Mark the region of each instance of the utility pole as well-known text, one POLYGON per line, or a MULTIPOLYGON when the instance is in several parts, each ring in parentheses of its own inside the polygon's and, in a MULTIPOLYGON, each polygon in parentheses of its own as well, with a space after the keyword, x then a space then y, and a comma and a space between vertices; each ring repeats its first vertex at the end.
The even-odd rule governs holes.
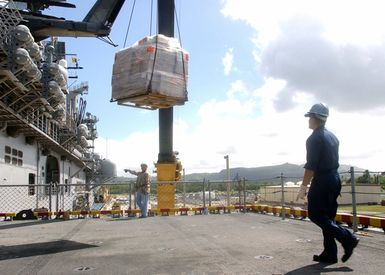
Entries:
POLYGON ((227 155, 223 157, 225 158, 223 159, 226 159, 226 165, 227 179, 226 177, 227 183, 227 206, 230 206, 230 178, 229 161, 229 155, 227 155))

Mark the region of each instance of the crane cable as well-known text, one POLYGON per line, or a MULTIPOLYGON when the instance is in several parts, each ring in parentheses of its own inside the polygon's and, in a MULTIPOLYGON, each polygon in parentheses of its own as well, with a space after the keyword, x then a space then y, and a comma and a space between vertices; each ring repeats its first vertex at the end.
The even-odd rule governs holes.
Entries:
POLYGON ((180 32, 179 22, 177 12, 174 4, 174 10, 177 27, 178 35, 179 40, 181 48, 182 66, 184 82, 185 98, 186 102, 188 99, 187 83, 186 76, 186 71, 184 59, 184 55, 182 43, 182 40, 180 32))
POLYGON ((136 2, 136 0, 134 0, 132 7, 130 16, 128 25, 125 37, 124 44, 123 48, 125 48, 128 35, 131 24, 132 19, 135 6, 136 2))
MULTIPOLYGON (((178 36, 180 43, 181 47, 182 67, 184 83, 185 97, 186 102, 188 98, 187 85, 186 72, 184 56, 180 31, 179 22, 177 12, 174 4, 174 12, 177 26, 178 36)), ((154 60, 152 68, 150 80, 148 84, 147 93, 151 93, 152 87, 153 74, 154 74, 156 58, 157 54, 158 46, 158 34, 156 37, 155 51, 154 54, 154 60)), ((135 8, 136 0, 134 0, 131 10, 131 12, 127 29, 125 37, 124 44, 123 48, 125 48, 128 35, 132 20, 133 14, 135 8)), ((150 37, 152 34, 152 30, 153 8, 153 0, 151 0, 150 17, 150 37)))
MULTIPOLYGON (((186 70, 185 65, 184 54, 182 45, 182 41, 180 31, 179 22, 177 12, 174 4, 174 12, 177 26, 178 36, 181 48, 182 68, 184 84, 185 98, 186 102, 188 99, 187 83, 186 74, 186 70)), ((158 35, 156 35, 155 45, 154 60, 153 64, 150 78, 147 90, 147 93, 150 94, 152 90, 152 84, 153 76, 155 68, 155 64, 157 55, 158 45, 158 35)), ((151 30, 152 25, 152 12, 153 0, 151 0, 151 14, 150 31, 150 35, 151 35, 152 28, 151 30)))
MULTIPOLYGON (((150 80, 149 80, 147 88, 147 94, 150 94, 152 91, 152 83, 155 67, 156 60, 158 48, 158 35, 156 35, 155 38, 155 45, 154 60, 151 72, 150 80)), ((152 34, 152 26, 153 8, 153 0, 151 0, 151 5, 150 18, 151 16, 150 23, 150 37, 152 34)), ((157 21, 157 28, 158 26, 158 19, 157 21)))
POLYGON ((153 12, 153 0, 151 0, 150 16, 150 36, 152 36, 152 26, 153 12))

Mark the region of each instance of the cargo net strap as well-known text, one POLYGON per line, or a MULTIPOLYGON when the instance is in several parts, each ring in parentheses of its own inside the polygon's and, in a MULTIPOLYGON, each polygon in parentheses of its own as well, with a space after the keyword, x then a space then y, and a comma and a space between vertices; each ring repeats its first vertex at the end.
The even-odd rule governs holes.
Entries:
POLYGON ((148 94, 150 94, 152 90, 152 83, 155 67, 156 60, 158 48, 158 35, 156 35, 155 45, 154 60, 151 73, 150 80, 148 84, 147 91, 148 94))
POLYGON ((180 31, 178 15, 174 4, 174 12, 177 26, 178 36, 180 44, 181 49, 182 49, 181 53, 182 57, 182 63, 183 75, 184 81, 185 99, 187 102, 188 98, 187 85, 186 76, 185 65, 184 61, 183 50, 182 40, 180 31))
MULTIPOLYGON (((155 45, 154 60, 151 72, 151 74, 147 89, 147 94, 150 94, 152 91, 152 83, 155 67, 157 57, 158 45, 158 35, 156 35, 155 38, 155 45)), ((187 102, 187 88, 186 73, 184 57, 183 49, 181 46, 182 69, 183 70, 183 74, 184 88, 186 100, 187 102)))
POLYGON ((0 46, 2 47, 3 44, 9 32, 13 27, 17 26, 22 19, 22 18, 13 1, 12 0, 8 1, 2 1, 0 0, 0 46))

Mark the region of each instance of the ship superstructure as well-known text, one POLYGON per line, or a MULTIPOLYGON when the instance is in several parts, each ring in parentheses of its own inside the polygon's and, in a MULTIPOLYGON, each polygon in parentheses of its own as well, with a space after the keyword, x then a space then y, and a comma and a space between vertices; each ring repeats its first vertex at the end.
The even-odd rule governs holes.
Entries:
POLYGON ((81 194, 87 194, 83 200, 88 207, 92 199, 90 192, 90 185, 115 175, 114 165, 107 160, 102 160, 100 156, 94 153, 93 147, 94 141, 98 137, 96 126, 98 119, 95 115, 85 112, 85 102, 82 96, 88 92, 88 83, 85 82, 68 89, 68 73, 65 47, 65 43, 54 37, 41 41, 36 41, 29 28, 23 24, 21 14, 12 1, 7 1, 0 6, 0 114, 0 185, 5 186, 30 185, 32 187, 14 196, 8 196, 0 202, 0 211, 18 211, 29 208, 40 208, 41 202, 49 198, 49 207, 55 210, 71 208, 81 194), (17 200, 16 209, 13 200, 17 200))

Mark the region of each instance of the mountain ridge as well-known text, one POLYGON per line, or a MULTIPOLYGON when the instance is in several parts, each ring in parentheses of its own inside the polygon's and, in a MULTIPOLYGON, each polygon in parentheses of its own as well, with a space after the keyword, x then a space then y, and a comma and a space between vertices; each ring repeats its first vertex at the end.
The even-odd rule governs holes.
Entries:
MULTIPOLYGON (((248 168, 242 167, 230 168, 230 179, 232 180, 238 178, 244 178, 250 181, 265 182, 275 182, 280 181, 281 172, 286 181, 292 179, 292 181, 298 181, 302 180, 303 175, 304 171, 303 165, 300 165, 288 163, 278 165, 266 166, 248 168)), ((227 173, 226 169, 220 170, 222 171, 211 173, 196 173, 188 174, 184 177, 186 181, 200 181, 204 179, 212 181, 221 181, 227 179, 227 173)), ((340 174, 341 173, 350 171, 350 165, 340 165, 338 170, 340 174)), ((355 167, 355 171, 364 171, 365 169, 355 167)))

